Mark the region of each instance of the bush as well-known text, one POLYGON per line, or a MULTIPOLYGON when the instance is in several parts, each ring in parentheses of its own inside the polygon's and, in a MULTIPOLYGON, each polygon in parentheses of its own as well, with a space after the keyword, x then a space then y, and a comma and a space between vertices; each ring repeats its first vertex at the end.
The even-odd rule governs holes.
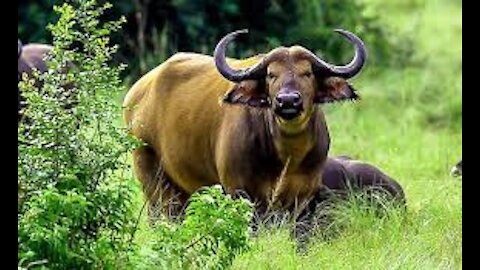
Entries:
POLYGON ((112 93, 124 91, 118 74, 125 66, 110 67, 109 62, 118 47, 109 45, 109 34, 119 29, 123 19, 100 24, 100 18, 111 5, 107 3, 100 6, 93 0, 73 0, 53 9, 59 14, 59 20, 48 28, 52 35, 54 48, 47 60, 49 72, 29 78, 25 77, 18 85, 23 91, 27 104, 23 120, 19 123, 18 168, 19 201, 18 210, 18 267, 39 264, 52 269, 110 269, 126 263, 133 227, 132 199, 134 194, 129 184, 120 172, 127 167, 123 160, 124 154, 139 143, 126 135, 126 131, 113 125, 119 110, 111 98, 112 93), (40 90, 33 85, 34 80, 42 80, 45 84, 40 90), (75 86, 70 92, 61 86, 68 84, 75 86), (67 69, 67 63, 74 63, 76 67, 67 69))
POLYGON ((125 19, 100 24, 106 10, 112 6, 108 3, 100 6, 93 0, 72 0, 54 9, 59 15, 59 21, 48 27, 54 39, 54 49, 47 58, 48 72, 42 74, 34 73, 33 79, 25 76, 19 85, 25 98, 24 117, 19 124, 18 167, 19 202, 18 209, 18 265, 20 269, 36 266, 51 269, 112 269, 145 266, 156 268, 160 265, 167 267, 225 268, 230 264, 236 254, 248 248, 248 227, 252 214, 252 205, 244 200, 236 200, 224 195, 219 187, 208 188, 192 196, 184 221, 180 224, 164 221, 156 224, 152 254, 147 260, 138 253, 140 247, 133 239, 136 227, 134 212, 134 186, 123 177, 123 170, 128 168, 124 158, 126 153, 141 143, 126 135, 126 131, 115 126, 119 111, 111 94, 124 92, 119 76, 124 66, 110 66, 110 61, 118 47, 109 45, 109 35, 120 28, 125 19), (41 80, 45 83, 40 90, 34 86, 34 80, 41 80), (66 90, 64 85, 73 85, 73 90, 66 90), (66 68, 73 62, 74 67, 66 68))
POLYGON ((143 261, 142 269, 148 268, 157 269, 226 269, 231 263, 236 255, 249 249, 250 245, 249 238, 249 223, 252 219, 253 211, 252 203, 245 199, 234 199, 229 195, 224 195, 221 187, 217 185, 212 187, 204 188, 191 196, 183 222, 178 224, 160 220, 155 224, 154 229, 155 234, 149 259, 143 261))

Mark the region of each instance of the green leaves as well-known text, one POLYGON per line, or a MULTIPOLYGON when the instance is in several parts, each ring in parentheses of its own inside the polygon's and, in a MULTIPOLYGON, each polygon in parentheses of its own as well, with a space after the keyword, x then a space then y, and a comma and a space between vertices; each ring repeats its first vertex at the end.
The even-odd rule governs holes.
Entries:
POLYGON ((225 195, 221 187, 217 185, 216 186, 204 188, 191 196, 183 222, 175 224, 164 221, 160 221, 155 224, 156 237, 153 246, 159 257, 159 263, 170 269, 183 269, 188 268, 199 269, 225 269, 229 266, 236 255, 250 249, 249 234, 249 223, 253 214, 253 205, 247 199, 232 199, 230 195, 225 195))
POLYGON ((73 0, 53 8, 60 17, 56 23, 48 26, 53 36, 53 49, 46 60, 49 71, 24 80, 19 86, 26 101, 25 117, 19 124, 18 168, 19 198, 18 217, 19 267, 41 261, 45 267, 53 269, 110 269, 125 264, 130 245, 134 217, 132 209, 133 189, 117 172, 128 168, 121 158, 139 142, 126 134, 125 130, 113 125, 121 108, 111 98, 111 93, 124 91, 119 75, 125 66, 112 66, 110 62, 118 47, 109 44, 109 34, 120 29, 124 19, 114 22, 100 23, 100 18, 111 5, 98 6, 96 1, 73 0), (37 87, 33 81, 43 81, 43 87, 37 87))

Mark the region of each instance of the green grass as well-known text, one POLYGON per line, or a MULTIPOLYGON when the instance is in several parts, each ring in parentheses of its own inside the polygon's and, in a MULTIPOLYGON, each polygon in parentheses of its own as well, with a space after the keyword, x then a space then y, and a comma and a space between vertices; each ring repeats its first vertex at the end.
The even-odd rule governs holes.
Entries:
MULTIPOLYGON (((379 0, 364 0, 370 8, 367 12, 380 15, 383 22, 396 34, 409 36, 413 43, 413 56, 411 64, 400 68, 382 69, 370 66, 353 83, 363 98, 360 102, 331 105, 324 107, 332 139, 330 155, 347 154, 376 165, 397 180, 404 188, 408 203, 407 215, 400 215, 394 208, 388 217, 378 217, 352 206, 344 208, 340 214, 342 226, 337 236, 328 240, 313 237, 305 254, 296 253, 296 243, 290 238, 287 227, 262 231, 259 237, 255 237, 252 250, 237 257, 231 269, 462 269, 462 181, 449 176, 449 170, 462 156, 462 99, 461 95, 462 73, 461 67, 462 40, 462 18, 461 2, 442 0, 383 1, 379 0)), ((143 245, 146 253, 152 232, 143 214, 135 240, 143 245)), ((139 190, 139 210, 143 203, 139 190)))

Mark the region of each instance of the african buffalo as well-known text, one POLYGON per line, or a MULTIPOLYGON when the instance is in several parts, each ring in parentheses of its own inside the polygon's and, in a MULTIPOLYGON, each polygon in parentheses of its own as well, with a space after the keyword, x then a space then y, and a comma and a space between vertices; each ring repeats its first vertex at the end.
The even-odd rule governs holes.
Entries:
MULTIPOLYGON (((318 229, 325 230, 336 222, 335 211, 336 207, 331 207, 336 203, 348 199, 352 195, 360 195, 360 198, 365 199, 374 208, 370 208, 378 214, 386 213, 381 210, 389 210, 389 206, 399 206, 399 209, 406 210, 406 199, 403 189, 398 182, 393 179, 377 167, 363 161, 352 158, 348 156, 336 156, 332 157, 328 157, 322 172, 322 180, 323 185, 302 215, 300 222, 296 222, 292 232, 298 241, 298 251, 305 251, 311 235, 315 233, 318 229)), ((255 222, 251 228, 256 229, 255 222)), ((328 233, 335 233, 333 230, 328 233)))
MULTIPOLYGON (((53 48, 53 46, 44 44, 32 43, 24 45, 18 39, 18 83, 22 80, 23 73, 27 74, 29 78, 33 78, 33 69, 35 69, 40 73, 45 73, 48 69, 47 65, 45 61, 46 58, 53 48)), ((22 119, 21 109, 23 108, 22 105, 23 98, 22 97, 20 88, 18 88, 18 122, 22 119)), ((71 83, 67 83, 62 86, 64 90, 69 92, 67 93, 72 93, 74 89, 74 85, 71 83)), ((60 72, 67 72, 67 70, 76 66, 72 63, 68 61, 66 68, 62 68, 60 72)), ((77 103, 71 101, 64 105, 65 109, 69 110, 77 103)), ((35 80, 35 85, 38 90, 43 86, 42 80, 35 80)))
MULTIPOLYGON (((53 47, 49 45, 41 44, 31 44, 23 45, 19 39, 18 42, 18 82, 22 81, 22 74, 25 73, 31 78, 33 73, 33 68, 37 69, 40 73, 47 72, 47 67, 44 61, 44 59, 53 47)), ((18 122, 22 118, 21 111, 22 107, 21 103, 23 99, 21 96, 21 91, 19 87, 18 92, 18 122)), ((42 82, 38 80, 35 82, 35 86, 39 89, 42 85, 42 82)))
POLYGON ((370 164, 363 161, 357 160, 347 156, 328 157, 323 173, 323 180, 324 188, 337 194, 347 193, 350 191, 364 191, 372 190, 383 191, 392 198, 404 203, 405 201, 405 195, 403 190, 399 183, 386 174, 378 168, 370 164))
POLYGON ((135 173, 141 182, 151 210, 157 207, 170 215, 177 215, 190 195, 202 186, 221 184, 227 193, 233 194, 240 189, 260 205, 278 209, 301 211, 322 187, 322 175, 330 145, 330 138, 324 115, 318 104, 358 99, 358 95, 347 80, 357 75, 365 64, 366 50, 362 41, 356 35, 344 30, 334 30, 354 45, 355 55, 349 64, 340 66, 329 64, 305 48, 298 46, 276 48, 268 53, 241 60, 226 58, 225 53, 228 44, 238 35, 248 30, 241 30, 230 33, 220 40, 215 49, 214 57, 191 53, 178 53, 145 75, 132 86, 124 100, 124 119, 132 134, 147 144, 133 151, 135 173))

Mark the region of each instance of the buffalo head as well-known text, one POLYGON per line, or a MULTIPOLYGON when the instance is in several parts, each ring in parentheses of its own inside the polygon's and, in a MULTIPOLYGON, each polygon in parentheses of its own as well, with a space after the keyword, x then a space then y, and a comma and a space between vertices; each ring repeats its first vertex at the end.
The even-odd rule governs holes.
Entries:
POLYGON ((245 29, 230 33, 220 40, 216 47, 214 54, 215 63, 218 71, 228 80, 236 83, 235 87, 226 94, 224 102, 262 108, 270 108, 281 129, 290 133, 299 132, 304 128, 314 110, 315 104, 319 104, 359 98, 352 87, 346 80, 358 74, 364 65, 366 58, 366 50, 362 41, 355 35, 345 30, 334 30, 353 44, 355 48, 355 56, 348 65, 338 66, 327 63, 310 51, 300 46, 284 47, 276 48, 265 55, 254 65, 245 69, 234 69, 228 65, 225 54, 227 45, 240 34, 249 32, 245 29))

